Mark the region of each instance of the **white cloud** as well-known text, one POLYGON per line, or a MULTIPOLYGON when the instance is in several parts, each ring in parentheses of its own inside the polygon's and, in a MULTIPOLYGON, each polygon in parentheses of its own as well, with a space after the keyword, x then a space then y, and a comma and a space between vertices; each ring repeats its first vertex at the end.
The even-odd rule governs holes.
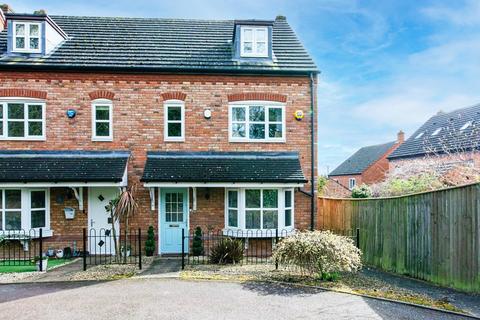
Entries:
POLYGON ((421 11, 429 18, 436 20, 443 21, 462 26, 471 26, 480 25, 480 1, 476 0, 467 0, 463 2, 463 6, 458 4, 462 4, 461 0, 452 2, 453 6, 437 5, 425 8, 421 11))

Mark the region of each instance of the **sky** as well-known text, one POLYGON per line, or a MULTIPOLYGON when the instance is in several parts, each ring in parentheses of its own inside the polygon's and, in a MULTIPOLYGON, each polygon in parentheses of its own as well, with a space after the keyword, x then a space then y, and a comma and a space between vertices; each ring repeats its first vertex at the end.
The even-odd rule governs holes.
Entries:
POLYGON ((384 143, 395 140, 398 131, 403 129, 408 137, 425 121, 440 110, 448 111, 480 103, 480 0, 376 0, 298 0, 294 1, 278 0, 273 1, 251 0, 186 1, 182 0, 154 1, 137 0, 93 1, 58 0, 40 1, 6 0, 16 12, 32 12, 38 9, 44 9, 51 14, 213 19, 273 19, 278 15, 285 15, 321 71, 318 88, 318 166, 320 174, 328 173, 362 146, 384 143))

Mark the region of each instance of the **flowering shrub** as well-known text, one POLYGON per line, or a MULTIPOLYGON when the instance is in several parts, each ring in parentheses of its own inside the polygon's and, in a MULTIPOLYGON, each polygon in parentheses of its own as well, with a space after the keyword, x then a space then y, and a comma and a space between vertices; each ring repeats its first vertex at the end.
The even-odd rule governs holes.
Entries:
POLYGON ((353 240, 344 236, 336 235, 329 231, 310 231, 306 232, 299 232, 282 240, 277 246, 274 251, 273 256, 279 263, 296 266, 312 275, 316 274, 323 278, 328 274, 343 272, 353 272, 358 271, 361 267, 361 251, 355 247, 353 240))
POLYGON ((352 198, 368 198, 372 196, 372 192, 370 188, 370 187, 365 184, 361 184, 363 185, 353 187, 352 194, 351 193, 352 198))

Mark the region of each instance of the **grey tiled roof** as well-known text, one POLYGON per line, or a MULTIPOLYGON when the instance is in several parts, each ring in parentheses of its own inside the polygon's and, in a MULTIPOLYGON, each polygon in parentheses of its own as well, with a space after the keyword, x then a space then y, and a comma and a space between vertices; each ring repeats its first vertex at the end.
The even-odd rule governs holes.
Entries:
POLYGON ((130 153, 121 151, 47 151, 9 150, 0 150, 0 182, 121 182, 122 180, 130 153))
POLYGON ((460 109, 447 113, 440 113, 432 117, 426 122, 398 148, 388 157, 389 159, 422 156, 429 153, 440 153, 456 151, 469 150, 480 147, 480 104, 460 109), (464 130, 461 129, 467 121, 472 121, 472 125, 464 130), (437 135, 432 135, 436 130, 441 128, 437 135), (424 134, 419 137, 422 132, 424 134))
POLYGON ((360 149, 349 158, 346 160, 330 173, 329 176, 349 175, 356 174, 360 174, 372 164, 384 155, 396 142, 394 141, 383 144, 364 147, 360 149))
POLYGON ((298 153, 284 152, 148 152, 142 181, 149 182, 243 182, 276 183, 305 183, 306 180, 301 169, 298 153))
MULTIPOLYGON (((273 25, 273 43, 274 61, 269 63, 257 61, 239 62, 233 59, 232 41, 234 29, 234 20, 205 20, 129 18, 97 17, 51 16, 49 17, 64 30, 70 38, 48 57, 26 59, 7 57, 0 58, 0 67, 13 64, 17 66, 76 68, 140 70, 155 71, 183 71, 256 72, 274 73, 279 72, 294 72, 301 73, 317 71, 317 67, 285 19, 276 20, 273 25)), ((6 30, 0 33, 0 50, 6 53, 6 30)))

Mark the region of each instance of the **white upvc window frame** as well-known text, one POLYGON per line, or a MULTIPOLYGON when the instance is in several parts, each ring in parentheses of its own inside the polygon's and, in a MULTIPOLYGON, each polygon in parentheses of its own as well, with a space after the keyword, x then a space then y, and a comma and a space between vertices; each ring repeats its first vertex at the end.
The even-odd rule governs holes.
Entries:
POLYGON ((13 21, 12 40, 13 41, 12 46, 12 52, 31 53, 41 53, 42 49, 42 23, 38 22, 24 21, 13 21), (30 34, 30 29, 33 24, 38 26, 39 33, 38 37, 32 37, 30 34), (30 49, 30 38, 38 38, 38 49, 30 49), (25 34, 22 36, 17 36, 16 29, 17 25, 24 25, 25 34), (25 48, 18 48, 16 43, 17 37, 21 37, 24 38, 25 48))
MULTIPOLYGON (((50 218, 50 188, 4 188, 0 188, 0 193, 2 193, 1 200, 3 202, 0 206, 0 214, 1 224, 0 233, 8 233, 12 232, 25 231, 25 235, 30 235, 28 231, 33 230, 37 231, 41 228, 47 232, 43 235, 48 235, 51 229, 50 218), (45 208, 34 208, 33 211, 45 210, 45 227, 31 228, 31 214, 32 210, 31 205, 31 193, 35 191, 41 191, 45 192, 45 208), (15 229, 5 230, 5 211, 21 211, 21 229, 15 229), (6 204, 5 191, 8 190, 21 190, 21 209, 6 209, 6 204)), ((35 232, 35 235, 38 235, 38 232, 35 232)))
POLYGON ((240 26, 240 57, 255 57, 264 58, 269 56, 269 28, 264 26, 240 26), (244 42, 252 42, 252 52, 245 52, 244 42), (257 33, 260 31, 265 31, 265 40, 259 42, 257 33), (265 43, 265 53, 258 53, 258 43, 265 43), (246 41, 245 34, 248 30, 252 32, 252 37, 251 41, 246 41))
POLYGON ((269 228, 267 229, 263 228, 263 210, 277 210, 278 214, 277 219, 277 229, 279 230, 279 234, 285 234, 285 231, 290 232, 294 230, 295 222, 295 216, 294 203, 295 195, 294 188, 284 188, 260 187, 251 186, 253 187, 241 188, 225 188, 225 209, 224 213, 225 221, 225 232, 233 231, 232 235, 255 236, 260 236, 256 231, 262 231, 265 236, 275 234, 275 228, 269 228), (246 229, 246 190, 262 190, 261 195, 261 208, 255 208, 261 210, 260 219, 260 229, 246 229), (238 227, 230 226, 229 223, 229 203, 228 195, 229 191, 237 191, 237 202, 238 206, 237 213, 238 227), (277 190, 278 194, 278 208, 263 208, 263 190, 277 190), (285 191, 291 191, 291 207, 285 207, 285 191), (285 226, 285 210, 291 210, 291 226, 285 226))
POLYGON ((185 102, 181 100, 168 100, 164 102, 164 141, 171 142, 185 142, 185 102), (176 123, 181 125, 181 136, 168 136, 168 125, 172 123, 176 123), (168 120, 168 109, 172 107, 173 108, 180 108, 181 112, 181 120, 168 120))
POLYGON ((92 123, 91 122, 92 130, 92 141, 109 142, 113 141, 113 101, 106 99, 97 99, 92 101, 91 107, 92 123), (97 107, 109 107, 109 120, 100 120, 96 119, 96 113, 97 107), (97 136, 96 123, 109 123, 109 136, 97 136))
POLYGON ((46 103, 42 100, 26 98, 19 98, 13 97, 11 98, 0 98, 0 106, 2 106, 2 112, 0 112, 0 120, 3 124, 3 130, 0 134, 0 140, 10 140, 33 141, 42 141, 46 140, 46 103), (24 119, 8 119, 8 104, 24 104, 24 119), (20 137, 13 137, 8 135, 8 122, 24 122, 24 135, 20 137), (29 105, 42 105, 42 119, 29 119, 29 105), (28 128, 29 122, 42 122, 42 135, 29 135, 28 128))
POLYGON ((356 178, 349 178, 349 189, 352 190, 356 185, 356 178))
POLYGON ((286 134, 287 130, 286 125, 286 107, 285 103, 266 101, 241 101, 229 103, 228 115, 229 117, 229 142, 243 142, 266 143, 286 143, 286 134), (265 113, 265 121, 251 121, 249 117, 249 109, 252 107, 257 107, 259 106, 264 107, 265 113), (250 138, 250 124, 261 124, 263 123, 265 127, 265 137, 261 139, 250 138), (269 124, 276 125, 280 124, 282 127, 282 137, 269 137, 269 124), (233 121, 233 108, 245 108, 245 121, 233 121), (282 119, 281 121, 269 121, 269 109, 276 108, 281 109, 282 119), (234 137, 233 132, 233 124, 245 124, 245 137, 234 137))

